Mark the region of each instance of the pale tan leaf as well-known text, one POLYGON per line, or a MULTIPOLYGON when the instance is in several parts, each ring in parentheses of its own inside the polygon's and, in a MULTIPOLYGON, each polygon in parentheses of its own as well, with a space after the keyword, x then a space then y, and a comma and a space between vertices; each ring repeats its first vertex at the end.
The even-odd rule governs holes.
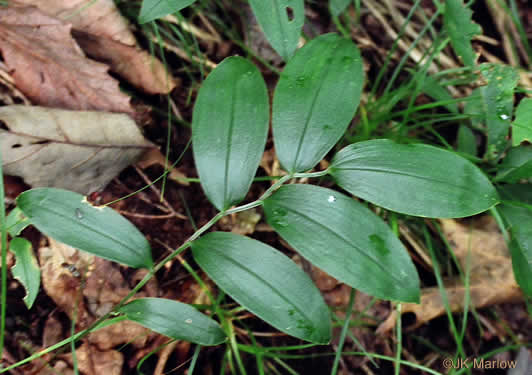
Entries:
POLYGON ((117 81, 108 75, 106 65, 91 60, 86 57, 71 36, 71 26, 44 14, 34 7, 0 7, 0 50, 14 80, 16 85, 34 104, 71 109, 130 113, 134 112, 129 103, 129 97, 120 92, 117 81))
POLYGON ((76 40, 87 54, 96 60, 109 64, 112 70, 139 88, 150 94, 167 93, 176 87, 176 82, 168 73, 163 64, 159 60, 148 53, 140 49, 133 34, 130 30, 128 22, 120 14, 112 0, 100 0, 88 2, 87 0, 17 0, 18 4, 32 5, 38 7, 42 12, 72 24, 76 40))
POLYGON ((93 1, 81 0, 17 0, 13 3, 17 5, 32 6, 38 7, 42 11, 47 14, 56 18, 72 24, 74 28, 96 35, 103 36, 133 47, 136 43, 135 39, 129 28, 129 24, 126 19, 121 16, 116 7, 113 0, 97 0, 93 1))
POLYGON ((176 86, 176 81, 168 72, 164 66, 157 58, 142 50, 137 46, 131 46, 103 37, 95 36, 89 33, 81 32, 74 30, 74 36, 81 47, 91 58, 108 64, 112 70, 137 87, 150 94, 165 94, 173 90, 176 86))
MULTIPOLYGON (((523 294, 514 279, 510 255, 504 239, 492 217, 486 216, 479 219, 472 225, 463 224, 451 219, 441 220, 441 224, 443 232, 459 261, 461 267, 465 273, 469 252, 470 285, 469 290, 471 303, 476 309, 500 303, 520 301, 523 294)), ((402 313, 414 313, 417 321, 410 328, 418 327, 431 320, 445 314, 446 310, 438 287, 422 289, 421 304, 403 304, 402 313)), ((448 301, 452 312, 458 312, 463 310, 467 291, 461 278, 444 279, 448 301)), ((397 318, 395 309, 377 330, 382 333, 393 329, 397 318)))
POLYGON ((170 162, 166 160, 165 156, 161 153, 159 149, 154 148, 145 153, 142 157, 137 163, 138 167, 145 169, 153 165, 159 165, 164 168, 169 168, 170 172, 168 177, 178 183, 185 186, 190 186, 186 176, 176 168, 172 168, 170 162))
POLYGON ((133 120, 128 115, 99 112, 71 111, 39 107, 17 106, 0 107, 0 120, 7 128, 0 130, 0 145, 4 167, 4 173, 21 177, 31 187, 53 187, 62 188, 85 194, 102 188, 126 167, 135 161, 144 152, 154 146, 144 138, 133 120))

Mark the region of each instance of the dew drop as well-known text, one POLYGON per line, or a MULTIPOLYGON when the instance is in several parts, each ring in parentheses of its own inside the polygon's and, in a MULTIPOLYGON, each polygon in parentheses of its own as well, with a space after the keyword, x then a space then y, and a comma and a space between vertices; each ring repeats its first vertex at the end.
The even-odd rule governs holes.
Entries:
POLYGON ((335 196, 331 195, 328 198, 328 202, 331 203, 332 203, 336 202, 337 198, 335 196))
POLYGON ((508 120, 509 118, 510 117, 506 114, 501 114, 500 117, 502 120, 508 120))
POLYGON ((76 218, 80 220, 84 218, 82 211, 78 208, 75 209, 75 214, 76 218))
POLYGON ((186 318, 185 323, 190 324, 192 323, 192 319, 187 319, 186 318))

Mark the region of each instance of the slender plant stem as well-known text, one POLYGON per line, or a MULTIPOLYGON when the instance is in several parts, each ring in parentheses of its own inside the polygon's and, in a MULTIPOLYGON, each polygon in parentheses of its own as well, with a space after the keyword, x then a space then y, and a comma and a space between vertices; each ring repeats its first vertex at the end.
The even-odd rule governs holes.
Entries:
POLYGON ((0 179, 2 179, 0 182, 0 234, 1 238, 0 242, 1 256, 1 285, 0 308, 0 359, 2 358, 4 346, 5 336, 6 305, 7 295, 7 234, 5 210, 5 194, 3 180, 2 159, 0 150, 0 179))
MULTIPOLYGON (((225 216, 244 211, 259 206, 279 188, 285 183, 294 178, 314 178, 321 177, 327 174, 328 170, 309 173, 297 173, 286 175, 281 178, 271 186, 255 201, 220 212, 211 219, 188 238, 183 244, 153 267, 135 287, 114 307, 112 311, 101 317, 84 330, 67 339, 60 342, 8 367, 4 369, 0 369, 0 374, 41 357, 48 353, 83 337, 92 331, 103 326, 107 326, 106 321, 110 317, 119 313, 120 308, 126 304, 130 299, 135 296, 161 268, 191 246, 192 242, 198 238, 209 229, 218 221, 225 216)), ((2 242, 4 239, 4 216, 0 216, 2 233, 2 242)), ((3 196, 3 185, 0 183, 0 197, 3 196)), ((2 309, 5 309, 5 295, 3 295, 2 309)), ((2 210, 3 206, 3 198, 0 204, 0 211, 6 213, 2 210)), ((7 265, 2 268, 2 277, 4 274, 7 265)), ((0 332, 0 337, 3 337, 3 328, 0 332)), ((5 246, 1 246, 3 255, 5 246)), ((0 164, 0 173, 1 171, 1 162, 0 164)), ((169 171, 166 171, 164 175, 169 171)))
POLYGON ((396 335, 397 342, 395 362, 395 375, 399 375, 400 373, 401 362, 402 342, 402 322, 401 318, 402 308, 402 304, 398 302, 396 308, 397 312, 397 316, 396 335))

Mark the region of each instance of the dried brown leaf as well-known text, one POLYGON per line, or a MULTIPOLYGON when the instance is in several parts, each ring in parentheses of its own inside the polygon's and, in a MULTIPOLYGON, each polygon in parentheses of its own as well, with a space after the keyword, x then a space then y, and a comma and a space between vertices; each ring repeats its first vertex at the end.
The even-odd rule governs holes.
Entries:
MULTIPOLYGON (((122 374, 122 369, 124 361, 123 353, 115 350, 109 350, 101 351, 97 348, 87 343, 85 343, 76 350, 76 355, 80 372, 86 375, 102 374, 109 375, 118 375, 122 374)), ((67 354, 60 356, 72 365, 72 353, 67 354)))
MULTIPOLYGON (((39 259, 41 267, 43 289, 56 304, 56 305, 72 319, 76 316, 76 324, 78 328, 83 329, 108 312, 126 295, 130 292, 129 285, 117 268, 118 266, 109 261, 79 251, 52 239, 48 238, 49 246, 42 246, 39 250, 39 259)), ((115 346, 127 343, 140 347, 145 345, 150 333, 148 329, 129 321, 123 321, 91 333, 88 338, 89 342, 100 350, 107 350, 115 346)), ((47 333, 51 340, 57 340, 59 333, 53 330, 47 333)), ((146 294, 142 292, 137 295, 141 297, 146 294)))
MULTIPOLYGON (((500 303, 519 301, 523 296, 514 278, 511 261, 506 243, 495 222, 491 217, 486 216, 480 219, 472 226, 460 223, 455 220, 441 220, 442 229, 458 260, 462 269, 466 270, 469 252, 470 284, 469 290, 471 303, 476 309, 500 303)), ((416 328, 431 320, 444 314, 446 310, 438 287, 422 289, 421 304, 403 304, 402 313, 415 313, 416 321, 410 328, 416 328)), ((458 312, 463 310, 466 293, 464 282, 459 278, 445 279, 446 292, 451 311, 458 312)), ((395 309, 378 329, 379 334, 393 329, 397 318, 395 309)))
POLYGON ((0 129, 0 146, 5 173, 23 178, 26 183, 34 187, 42 186, 62 188, 86 194, 102 188, 126 167, 135 161, 145 151, 153 147, 142 135, 133 120, 128 115, 99 112, 71 111, 38 107, 20 106, 0 106, 0 120, 8 129, 0 129))
POLYGON ((178 183, 185 186, 189 186, 186 175, 181 172, 176 168, 172 168, 170 164, 166 159, 159 149, 154 148, 143 154, 142 158, 137 162, 138 167, 142 169, 146 169, 153 165, 157 165, 169 168, 170 172, 168 177, 178 183))
POLYGON ((93 1, 88 4, 86 0, 51 0, 44 2, 40 0, 18 0, 17 3, 39 7, 44 13, 72 24, 76 40, 87 54, 94 59, 110 65, 111 69, 137 87, 150 94, 169 93, 176 85, 175 80, 170 76, 162 63, 156 58, 139 48, 133 33, 130 31, 128 22, 120 14, 112 0, 103 0, 93 1))
POLYGON ((1 7, 0 12, 0 48, 5 62, 19 89, 36 104, 53 107, 82 110, 96 110, 134 114, 129 102, 129 97, 120 92, 117 81, 108 75, 106 65, 87 59, 71 35, 71 25, 51 17, 32 7, 1 7))
POLYGON ((168 72, 164 66, 158 59, 136 46, 131 46, 109 39, 78 31, 74 31, 74 35, 78 43, 88 56, 96 60, 109 64, 111 70, 115 72, 135 86, 150 94, 165 94, 173 90, 176 85, 176 81, 168 72))

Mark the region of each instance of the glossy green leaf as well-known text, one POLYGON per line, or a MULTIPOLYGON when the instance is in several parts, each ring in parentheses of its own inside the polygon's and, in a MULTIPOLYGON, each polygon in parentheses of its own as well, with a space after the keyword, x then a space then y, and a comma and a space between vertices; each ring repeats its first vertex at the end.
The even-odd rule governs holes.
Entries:
POLYGON ((475 156, 477 155, 477 146, 475 134, 473 132, 470 128, 464 125, 460 125, 458 132, 457 143, 457 150, 461 152, 469 154, 475 156))
POLYGON ((516 117, 512 125, 512 143, 515 147, 524 141, 532 142, 532 98, 523 98, 519 104, 516 110, 516 117))
POLYGON ((139 23, 144 23, 149 22, 173 13, 177 12, 190 5, 194 3, 197 0, 143 0, 139 16, 139 23))
POLYGON ((510 149, 507 153, 503 161, 499 166, 498 172, 495 181, 502 181, 510 183, 514 183, 524 179, 532 179, 532 146, 520 146, 510 149))
POLYGON ((300 172, 308 170, 315 166, 337 142, 345 132, 355 113, 359 103, 364 79, 360 54, 357 47, 351 41, 334 34, 326 34, 314 39, 297 52, 284 69, 275 91, 273 102, 273 130, 276 152, 283 168, 290 172, 300 172))
POLYGON ((298 45, 299 40, 304 22, 304 0, 249 0, 253 12, 267 39, 280 56, 286 61, 292 56, 298 45))
POLYGON ((17 205, 36 228, 46 235, 75 248, 103 258, 133 267, 142 267, 151 268, 153 264, 150 246, 146 239, 135 226, 109 207, 96 207, 91 205, 83 195, 65 190, 53 188, 36 188, 24 192, 17 197, 16 201, 17 205))
POLYGON ((471 39, 476 35, 481 34, 482 30, 479 25, 472 21, 472 12, 469 8, 465 7, 462 0, 446 0, 445 3, 444 22, 444 26, 450 38, 453 48, 458 56, 462 57, 463 63, 467 66, 473 66, 476 60, 475 53, 471 44, 471 39))
POLYGON ((231 57, 224 60, 207 78, 200 89, 194 109, 192 129, 192 137, 194 156, 202 187, 210 201, 220 210, 224 210, 244 199, 248 191, 254 177, 264 150, 267 135, 269 118, 269 104, 266 86, 259 70, 246 59, 239 57, 231 57))
POLYGON ((222 343, 226 340, 226 336, 224 332, 216 322, 189 305, 168 299, 156 298, 139 298, 121 307, 118 311, 124 313, 128 319, 154 331, 177 340, 183 340, 201 345, 208 346, 217 345, 222 343))
POLYGON ((264 210, 268 223, 297 251, 305 258, 337 279, 353 287, 378 298, 408 302, 419 302, 420 291, 418 274, 406 250, 387 225, 371 211, 353 199, 335 191, 317 186, 299 184, 283 186, 264 202, 264 210))
POLYGON ((329 7, 330 11, 333 16, 337 17, 354 1, 352 0, 329 0, 329 7))
POLYGON ((6 227, 8 232, 11 237, 16 237, 28 226, 32 224, 29 221, 18 207, 15 207, 6 218, 6 227))
POLYGON ((287 257, 273 248, 256 240, 230 233, 215 232, 208 234, 193 242, 192 251, 195 260, 200 266, 218 286, 244 307, 268 323, 287 334, 311 342, 323 344, 328 343, 331 337, 331 330, 329 310, 320 293, 308 276, 287 257))
POLYGON ((16 237, 11 240, 10 245, 10 249, 14 254, 16 259, 16 263, 11 270, 13 277, 17 279, 23 286, 26 292, 26 296, 23 299, 28 309, 31 308, 38 294, 40 286, 40 269, 32 249, 32 244, 24 238, 16 237))
POLYGON ((451 152, 431 146, 418 144, 414 145, 397 144, 388 140, 371 140, 350 145, 341 150, 333 159, 330 169, 330 173, 341 187, 358 197, 390 210, 415 216, 447 218, 472 216, 486 210, 498 203, 498 194, 486 176, 471 162, 451 152))
POLYGON ((498 157, 500 153, 504 151, 508 143, 507 139, 512 116, 514 100, 514 90, 518 82, 519 78, 517 71, 513 68, 509 66, 498 64, 482 64, 480 67, 482 74, 487 82, 487 86, 481 87, 480 92, 482 113, 487 129, 488 144, 485 156, 489 159, 494 159, 498 157))
POLYGON ((532 297, 532 206, 524 207, 509 203, 505 203, 498 208, 503 217, 508 224, 512 239, 511 240, 509 246, 512 258, 512 262, 515 279, 525 294, 532 297))

